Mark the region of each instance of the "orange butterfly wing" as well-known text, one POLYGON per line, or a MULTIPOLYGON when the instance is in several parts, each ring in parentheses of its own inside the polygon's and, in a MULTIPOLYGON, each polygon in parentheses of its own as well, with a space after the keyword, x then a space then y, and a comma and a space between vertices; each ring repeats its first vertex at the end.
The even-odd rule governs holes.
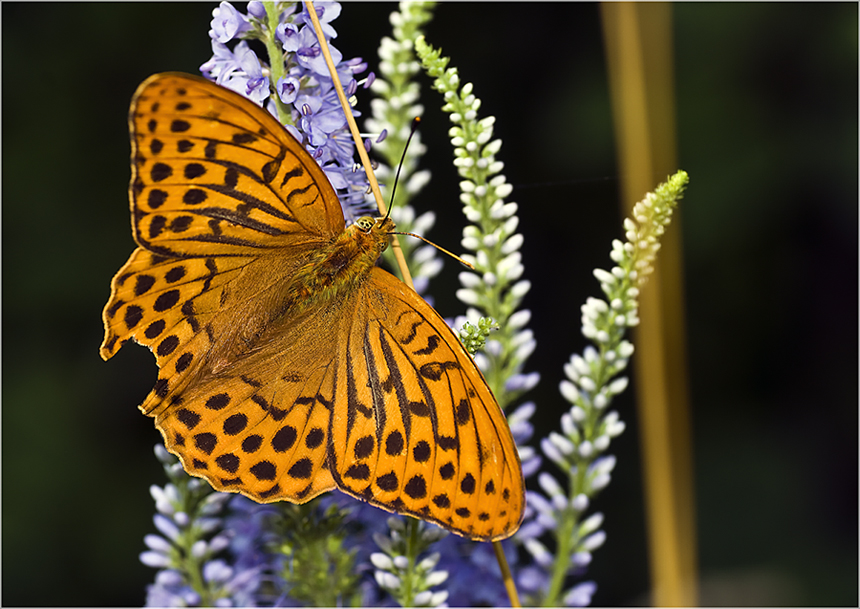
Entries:
POLYGON ((349 323, 345 357, 341 356, 338 371, 347 380, 336 387, 335 404, 346 404, 346 408, 336 408, 331 432, 335 481, 340 489, 380 507, 432 521, 473 539, 490 540, 506 538, 518 529, 524 512, 524 487, 519 456, 504 415, 481 374, 459 340, 437 312, 405 284, 380 268, 373 268, 368 285, 360 292, 356 315, 349 323))
POLYGON ((132 100, 129 116, 132 148, 131 211, 133 235, 140 246, 113 279, 111 296, 103 315, 106 332, 100 355, 107 360, 130 338, 152 349, 163 375, 142 407, 148 414, 200 364, 195 355, 212 350, 220 360, 228 360, 244 337, 239 330, 244 322, 254 332, 265 322, 266 299, 275 299, 278 283, 307 259, 308 254, 339 235, 345 224, 338 199, 324 173, 296 140, 267 112, 235 93, 199 77, 176 73, 156 74, 140 85, 132 100))
POLYGON ((324 173, 296 140, 268 113, 240 96, 200 78, 179 74, 153 75, 138 88, 130 109, 133 171, 130 192, 133 232, 139 247, 113 280, 111 297, 104 311, 105 339, 100 352, 106 360, 128 339, 148 346, 156 356, 160 377, 140 409, 154 418, 169 450, 178 455, 189 473, 206 478, 216 489, 240 492, 259 501, 286 499, 300 503, 336 486, 383 508, 431 519, 460 534, 481 540, 507 537, 519 526, 525 498, 518 456, 503 415, 471 358, 434 310, 394 277, 374 267, 335 299, 313 300, 301 307, 285 305, 284 289, 297 274, 318 268, 320 252, 332 251, 345 226, 340 204, 324 173))
POLYGON ((275 248, 333 239, 345 228, 340 203, 322 169, 272 115, 239 95, 199 77, 171 73, 156 75, 142 83, 133 97, 129 117, 132 145, 131 213, 135 239, 143 248, 167 256, 261 256, 275 248))

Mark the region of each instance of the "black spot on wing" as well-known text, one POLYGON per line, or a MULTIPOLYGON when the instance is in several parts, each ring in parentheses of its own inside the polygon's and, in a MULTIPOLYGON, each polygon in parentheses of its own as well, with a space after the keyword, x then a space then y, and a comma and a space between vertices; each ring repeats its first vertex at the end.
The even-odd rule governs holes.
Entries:
POLYGON ((429 355, 436 351, 436 350, 441 343, 439 336, 435 335, 430 335, 428 338, 428 342, 427 346, 414 352, 417 355, 429 355))

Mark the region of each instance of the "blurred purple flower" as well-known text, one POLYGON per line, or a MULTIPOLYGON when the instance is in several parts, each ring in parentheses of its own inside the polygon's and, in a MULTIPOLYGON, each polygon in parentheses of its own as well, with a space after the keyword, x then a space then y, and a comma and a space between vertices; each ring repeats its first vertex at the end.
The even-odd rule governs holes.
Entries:
POLYGON ((252 29, 248 21, 247 17, 238 11, 228 2, 221 2, 219 6, 213 10, 213 17, 209 34, 212 39, 221 43, 225 43, 235 38, 239 35, 252 29))

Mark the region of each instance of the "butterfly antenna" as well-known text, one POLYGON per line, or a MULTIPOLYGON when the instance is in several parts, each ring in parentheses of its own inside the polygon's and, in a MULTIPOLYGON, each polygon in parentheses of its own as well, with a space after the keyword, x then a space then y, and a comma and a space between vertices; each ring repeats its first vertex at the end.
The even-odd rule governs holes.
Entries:
POLYGON ((445 254, 450 256, 471 270, 475 270, 474 264, 473 265, 462 258, 438 245, 419 235, 408 232, 393 231, 387 234, 396 234, 414 237, 434 247, 445 254))
POLYGON ((405 160, 406 153, 413 136, 417 130, 420 123, 420 117, 415 117, 412 122, 410 133, 406 143, 404 147, 400 162, 398 165, 392 189, 389 206, 385 217, 388 217, 393 206, 396 189, 398 183, 401 170, 405 160))
MULTIPOLYGON (((392 188, 392 193, 386 216, 387 218, 393 206, 396 187, 399 180, 399 175, 405 160, 406 153, 413 137, 420 123, 420 117, 415 117, 412 122, 411 131, 404 148, 400 163, 399 163, 392 188)), ((392 232, 388 234, 396 234, 415 237, 436 248, 440 251, 452 257, 468 268, 474 270, 474 266, 460 257, 419 235, 413 233, 403 232, 392 232)))

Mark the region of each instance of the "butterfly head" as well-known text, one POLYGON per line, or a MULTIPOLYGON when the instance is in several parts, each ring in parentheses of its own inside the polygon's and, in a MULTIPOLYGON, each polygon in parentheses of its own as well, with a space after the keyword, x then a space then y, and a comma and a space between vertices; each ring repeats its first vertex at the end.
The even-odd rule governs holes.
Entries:
POLYGON ((383 250, 387 248, 388 242, 388 236, 394 231, 396 227, 393 221, 390 217, 383 217, 373 218, 370 216, 363 216, 355 220, 355 225, 358 230, 368 235, 374 235, 384 240, 383 250))

